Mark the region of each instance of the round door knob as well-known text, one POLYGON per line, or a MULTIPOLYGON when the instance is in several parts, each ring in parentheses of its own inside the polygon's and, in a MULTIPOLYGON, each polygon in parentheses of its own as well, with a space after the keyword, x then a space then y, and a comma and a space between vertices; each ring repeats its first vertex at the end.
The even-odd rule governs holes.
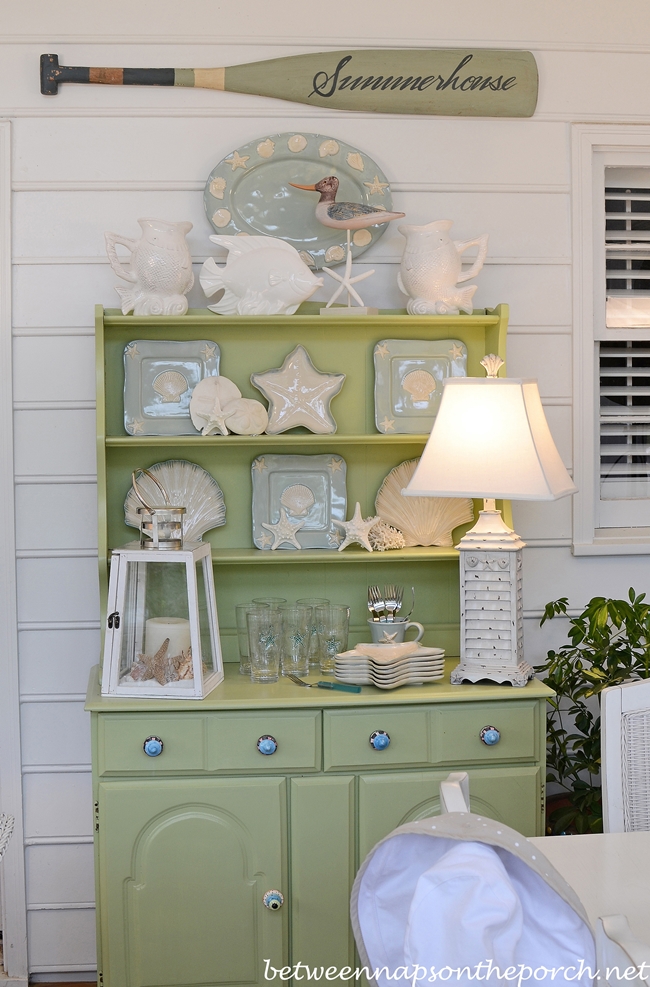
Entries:
POLYGON ((369 742, 372 748, 376 751, 383 751, 390 745, 391 739, 387 732, 380 730, 376 730, 370 735, 369 742))
POLYGON ((264 906, 271 910, 277 910, 281 908, 284 903, 284 896, 279 890, 272 889, 265 892, 263 896, 263 902, 264 906))
POLYGON ((496 744, 500 741, 501 737, 500 731, 495 726, 486 725, 481 730, 479 736, 481 741, 488 746, 492 746, 496 744))
POLYGON ((143 744, 143 749, 146 755, 150 757, 157 757, 163 752, 163 742, 160 738, 153 736, 146 738, 143 744))
POLYGON ((256 746, 259 752, 264 755, 272 755, 278 750, 278 743, 275 738, 270 735, 264 735, 258 739, 256 746))

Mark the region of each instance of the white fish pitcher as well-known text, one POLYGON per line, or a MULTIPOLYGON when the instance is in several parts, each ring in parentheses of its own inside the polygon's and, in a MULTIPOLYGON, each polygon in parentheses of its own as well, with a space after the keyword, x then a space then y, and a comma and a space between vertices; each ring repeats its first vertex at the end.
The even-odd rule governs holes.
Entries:
POLYGON ((124 280, 131 283, 131 287, 115 287, 121 298, 123 315, 133 311, 135 315, 184 315, 188 308, 187 294, 194 284, 191 256, 185 237, 194 224, 188 221, 173 222, 151 219, 138 219, 143 235, 138 239, 133 239, 109 232, 105 233, 107 254, 113 271, 124 280), (128 265, 122 264, 116 250, 116 243, 125 247, 131 252, 128 265))
POLYGON ((487 253, 488 233, 463 242, 452 240, 449 233, 454 221, 448 220, 438 220, 423 226, 402 225, 397 228, 407 239, 397 279, 400 290, 410 296, 407 306, 408 313, 414 315, 435 314, 439 315, 458 314, 461 310, 469 314, 473 311, 472 298, 478 286, 472 285, 461 288, 457 286, 476 276, 482 268, 487 253), (471 268, 462 272, 462 254, 472 246, 478 246, 478 254, 471 268))

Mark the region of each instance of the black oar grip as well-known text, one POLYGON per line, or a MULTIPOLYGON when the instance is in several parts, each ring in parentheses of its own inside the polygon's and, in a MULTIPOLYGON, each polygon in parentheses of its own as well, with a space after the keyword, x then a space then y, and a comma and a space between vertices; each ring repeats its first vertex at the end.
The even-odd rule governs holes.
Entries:
POLYGON ((96 68, 60 66, 57 54, 43 54, 40 59, 41 93, 45 95, 57 95, 59 83, 66 82, 117 85, 175 86, 175 70, 171 68, 96 68))

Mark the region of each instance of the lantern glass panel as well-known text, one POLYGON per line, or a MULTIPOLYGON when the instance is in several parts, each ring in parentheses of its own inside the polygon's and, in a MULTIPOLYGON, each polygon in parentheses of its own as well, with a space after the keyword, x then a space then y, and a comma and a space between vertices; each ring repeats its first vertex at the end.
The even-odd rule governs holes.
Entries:
POLYGON ((127 565, 120 660, 120 681, 126 676, 137 682, 157 682, 161 685, 185 679, 192 679, 190 619, 186 565, 182 562, 148 562, 131 562, 127 565))
POLYGON ((218 642, 213 639, 212 630, 216 625, 216 614, 212 613, 214 594, 212 578, 212 561, 210 557, 206 557, 195 562, 196 569, 195 573, 197 590, 197 598, 199 617, 199 631, 200 635, 203 678, 213 673, 217 666, 218 642))

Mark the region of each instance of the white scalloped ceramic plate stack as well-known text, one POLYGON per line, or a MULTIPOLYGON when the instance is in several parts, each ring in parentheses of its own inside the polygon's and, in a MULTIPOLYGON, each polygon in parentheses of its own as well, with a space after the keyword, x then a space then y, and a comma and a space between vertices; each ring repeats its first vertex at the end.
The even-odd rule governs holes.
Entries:
POLYGON ((364 685, 372 685, 381 689, 392 689, 409 684, 421 684, 441 680, 444 676, 444 650, 438 648, 422 647, 412 642, 404 642, 403 644, 393 645, 359 644, 355 649, 337 655, 335 663, 335 676, 337 680, 351 684, 364 685))

